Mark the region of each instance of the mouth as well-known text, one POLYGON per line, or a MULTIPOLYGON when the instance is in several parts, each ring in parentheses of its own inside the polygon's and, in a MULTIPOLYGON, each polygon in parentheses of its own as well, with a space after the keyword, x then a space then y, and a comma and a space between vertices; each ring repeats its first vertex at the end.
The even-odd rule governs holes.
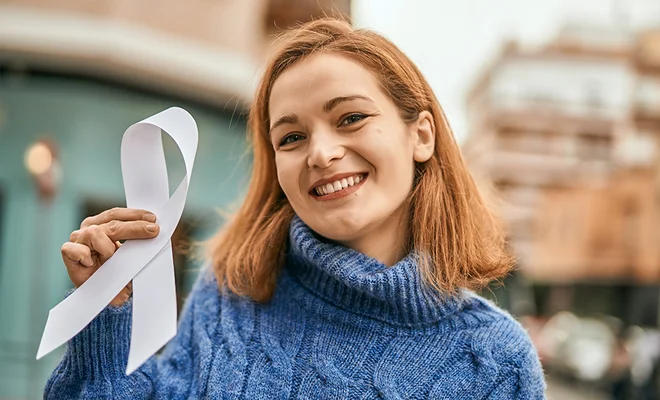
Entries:
POLYGON ((310 193, 313 197, 319 200, 330 200, 346 196, 357 191, 367 178, 368 174, 366 173, 356 173, 352 174, 344 174, 343 176, 339 175, 315 184, 310 193))

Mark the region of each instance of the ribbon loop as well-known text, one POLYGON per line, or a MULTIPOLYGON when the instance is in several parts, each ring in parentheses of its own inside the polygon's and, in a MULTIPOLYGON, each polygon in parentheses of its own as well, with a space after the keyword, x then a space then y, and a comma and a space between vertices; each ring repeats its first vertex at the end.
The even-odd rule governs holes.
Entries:
POLYGON ((127 207, 146 209, 155 213, 161 231, 155 239, 128 241, 82 285, 68 297, 50 310, 37 355, 38 360, 72 338, 88 325, 112 300, 126 284, 133 280, 133 306, 131 342, 126 373, 131 373, 176 335, 177 310, 172 250, 170 240, 183 213, 198 143, 198 130, 193 118, 187 111, 174 106, 129 127, 124 134, 121 146, 121 162, 127 207), (168 176, 162 142, 161 131, 169 135, 179 147, 184 160, 186 174, 170 198, 168 176))

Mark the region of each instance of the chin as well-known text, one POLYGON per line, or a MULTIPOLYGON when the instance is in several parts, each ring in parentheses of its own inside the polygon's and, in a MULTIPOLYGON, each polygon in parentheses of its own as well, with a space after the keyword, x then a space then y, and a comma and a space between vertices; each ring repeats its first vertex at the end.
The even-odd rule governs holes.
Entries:
POLYGON ((358 237, 365 227, 365 225, 362 219, 353 215, 351 216, 333 216, 329 215, 321 218, 314 217, 308 222, 305 218, 301 218, 313 231, 327 239, 339 242, 345 242, 353 240, 358 237))

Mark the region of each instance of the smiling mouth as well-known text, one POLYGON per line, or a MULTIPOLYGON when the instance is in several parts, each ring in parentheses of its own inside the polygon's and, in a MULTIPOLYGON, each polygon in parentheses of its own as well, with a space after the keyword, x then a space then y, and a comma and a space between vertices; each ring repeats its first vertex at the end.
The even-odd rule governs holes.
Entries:
POLYGON ((314 188, 311 192, 312 195, 320 200, 331 199, 342 197, 356 191, 361 185, 367 177, 368 174, 364 173, 358 173, 351 176, 339 179, 332 182, 320 185, 314 188))

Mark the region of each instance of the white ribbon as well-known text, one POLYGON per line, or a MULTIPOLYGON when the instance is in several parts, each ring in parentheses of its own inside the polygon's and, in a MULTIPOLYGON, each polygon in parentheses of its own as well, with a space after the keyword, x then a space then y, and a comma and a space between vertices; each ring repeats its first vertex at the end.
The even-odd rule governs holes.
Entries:
POLYGON ((133 280, 133 305, 131 341, 126 374, 132 373, 150 357, 176 335, 177 309, 173 260, 170 240, 181 217, 184 208, 198 143, 198 130, 193 118, 187 111, 174 106, 129 127, 124 134, 121 145, 121 161, 127 207, 145 209, 155 213, 160 227, 160 234, 155 239, 127 241, 83 284, 59 304, 50 310, 37 355, 38 359, 70 340, 91 322, 129 282, 133 280), (162 143, 161 130, 171 136, 182 153, 186 170, 186 174, 173 195, 169 197, 168 175, 162 143))

